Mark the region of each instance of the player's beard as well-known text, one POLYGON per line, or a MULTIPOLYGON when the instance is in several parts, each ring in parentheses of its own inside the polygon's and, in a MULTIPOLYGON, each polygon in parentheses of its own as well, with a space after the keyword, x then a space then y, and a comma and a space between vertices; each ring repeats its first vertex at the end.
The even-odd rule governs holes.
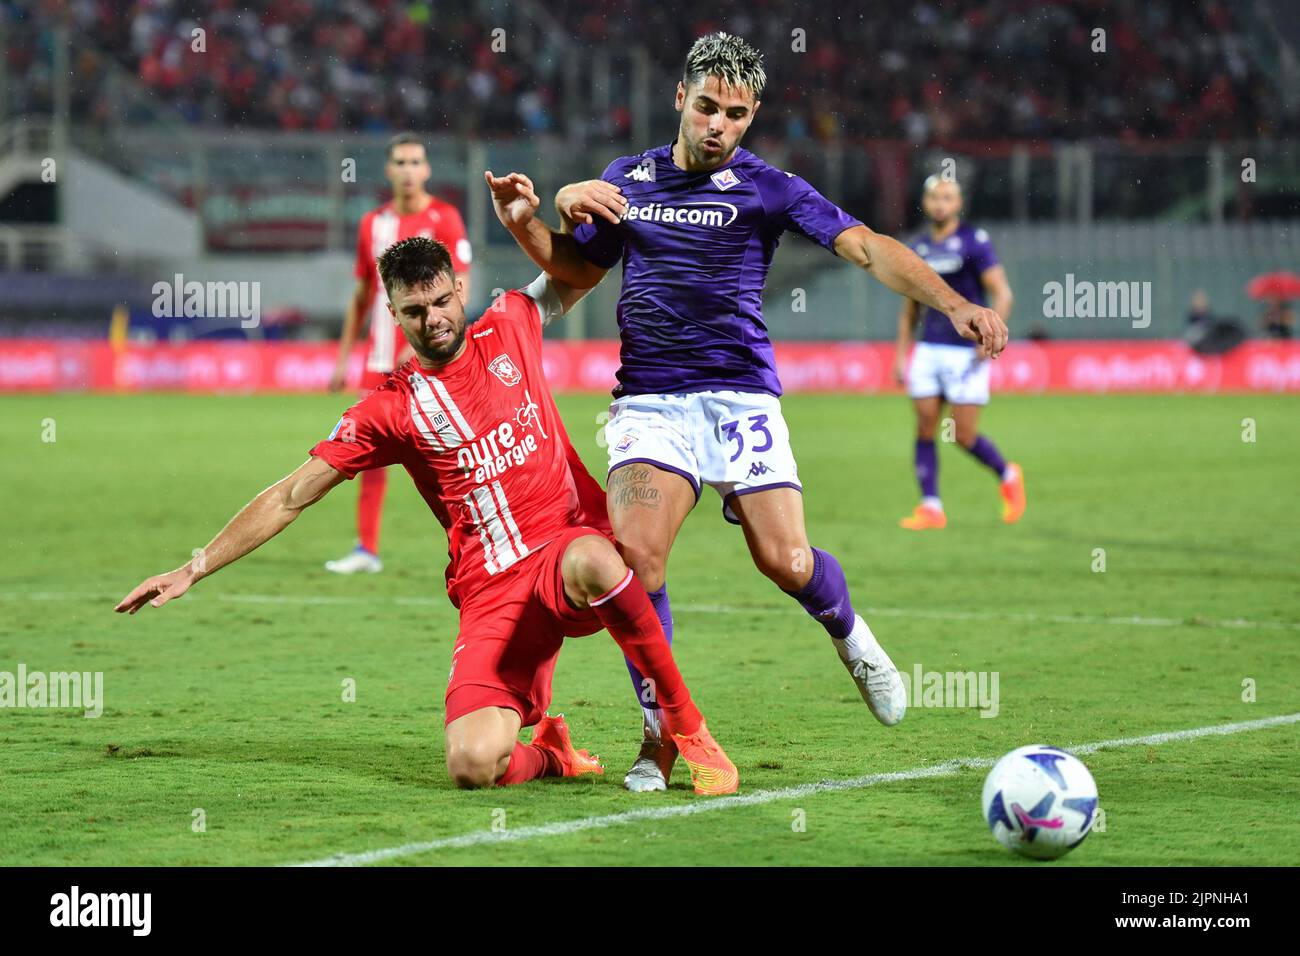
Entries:
POLYGON ((694 142, 683 130, 682 137, 691 158, 696 165, 704 167, 719 166, 729 161, 734 152, 739 140, 729 148, 722 137, 706 137, 694 142), (717 139, 723 149, 715 155, 706 152, 703 145, 704 139, 717 139))
POLYGON ((448 342, 442 345, 431 345, 422 337, 418 337, 413 340, 408 339, 414 351, 427 362, 434 365, 442 365, 454 358, 461 348, 464 342, 467 323, 462 321, 448 342))

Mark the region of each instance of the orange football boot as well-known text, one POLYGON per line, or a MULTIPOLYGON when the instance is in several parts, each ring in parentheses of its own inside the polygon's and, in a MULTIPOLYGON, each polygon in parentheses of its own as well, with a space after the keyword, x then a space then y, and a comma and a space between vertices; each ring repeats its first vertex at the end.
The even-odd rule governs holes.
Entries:
POLYGON ((1009 463, 1009 468, 1013 472, 1012 476, 1000 483, 1000 491, 1003 502, 1003 509, 1002 520, 1006 523, 1011 524, 1017 522, 1024 513, 1026 505, 1026 499, 1022 469, 1015 463, 1009 463))
POLYGON ((531 743, 553 754, 557 757, 562 769, 562 775, 568 777, 592 773, 603 774, 604 770, 597 757, 592 756, 586 749, 578 750, 573 747, 567 726, 562 714, 554 717, 547 714, 539 721, 534 730, 531 743))
POLYGON ((899 524, 903 529, 914 530, 941 529, 946 527, 946 514, 942 509, 923 505, 916 506, 912 514, 900 520, 899 524))
POLYGON ((689 768, 695 792, 702 795, 721 795, 733 793, 738 789, 738 770, 714 739, 702 719, 697 731, 690 735, 671 734, 672 738, 683 760, 689 768))

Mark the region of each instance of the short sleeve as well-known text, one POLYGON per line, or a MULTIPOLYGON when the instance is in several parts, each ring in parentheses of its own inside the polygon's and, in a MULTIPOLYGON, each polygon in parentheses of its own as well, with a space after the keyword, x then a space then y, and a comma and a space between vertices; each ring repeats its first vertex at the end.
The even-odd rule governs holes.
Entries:
POLYGON ((564 316, 564 307, 559 294, 555 288, 553 279, 546 273, 542 272, 533 282, 519 290, 533 300, 537 309, 541 326, 545 327, 555 319, 564 316))
POLYGON ((350 479, 361 472, 394 464, 401 460, 404 441, 397 424, 396 408, 401 399, 399 393, 392 387, 382 387, 372 392, 346 412, 326 438, 315 445, 308 454, 321 459, 350 479))
MULTIPOLYGON (((617 226, 600 217, 594 217, 591 224, 578 224, 573 233, 580 254, 592 264, 605 269, 611 268, 621 260, 624 252, 625 237, 621 226, 617 226)), ((611 183, 616 179, 627 160, 625 157, 610 164, 601 175, 601 179, 611 183)))
POLYGON ((472 249, 467 236, 463 220, 456 207, 448 206, 442 213, 437 238, 447 247, 451 254, 454 271, 458 274, 463 274, 469 271, 472 258, 472 249))
POLYGON ((370 230, 371 217, 368 215, 362 218, 358 231, 356 258, 354 270, 354 275, 358 280, 369 281, 373 279, 375 266, 373 258, 370 253, 370 230))
POLYGON ((984 229, 975 229, 973 236, 973 246, 969 253, 970 260, 974 266, 977 275, 981 275, 988 270, 1000 264, 1000 261, 988 234, 984 229))
POLYGON ((830 251, 834 252, 834 243, 837 236, 846 229, 861 225, 860 221, 850 216, 823 196, 803 178, 786 173, 779 173, 785 180, 785 188, 781 197, 780 215, 783 227, 800 234, 830 251))

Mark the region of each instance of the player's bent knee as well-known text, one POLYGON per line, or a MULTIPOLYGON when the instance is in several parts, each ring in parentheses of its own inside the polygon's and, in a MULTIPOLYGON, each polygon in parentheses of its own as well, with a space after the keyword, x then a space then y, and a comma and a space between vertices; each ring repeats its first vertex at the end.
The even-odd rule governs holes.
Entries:
POLYGON ((515 736, 489 709, 471 713, 453 722, 448 728, 445 741, 446 763, 448 774, 457 787, 464 789, 492 787, 503 770, 515 743, 515 736))
POLYGON ((627 566, 616 548, 607 538, 597 535, 588 535, 576 539, 570 543, 563 558, 562 571, 565 580, 577 590, 582 591, 590 600, 617 586, 627 573, 627 566))
POLYGON ((765 547, 753 554, 756 567, 762 574, 783 590, 800 590, 811 575, 811 551, 806 542, 798 543, 792 540, 788 543, 765 547))
POLYGON ((465 744, 449 750, 447 756, 447 769, 452 780, 459 789, 477 789, 491 787, 495 784, 503 757, 500 747, 485 741, 465 744))

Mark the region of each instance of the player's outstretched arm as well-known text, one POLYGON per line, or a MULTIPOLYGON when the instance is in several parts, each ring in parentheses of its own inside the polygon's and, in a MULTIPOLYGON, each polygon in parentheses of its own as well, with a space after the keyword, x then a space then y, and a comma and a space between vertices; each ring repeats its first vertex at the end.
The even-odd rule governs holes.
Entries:
POLYGON ((540 268, 560 281, 576 289, 590 289, 598 285, 607 270, 596 266, 583 257, 573 236, 554 231, 536 216, 540 201, 529 178, 521 173, 510 173, 503 177, 497 177, 485 170, 485 179, 492 193, 494 208, 500 220, 523 250, 540 268))
POLYGON ((961 337, 977 342, 980 357, 996 357, 1005 347, 1008 335, 1006 325, 996 312, 970 302, 954 290, 923 260, 902 243, 860 225, 843 230, 835 239, 834 248, 836 254, 867 270, 893 291, 939 310, 948 316, 961 337))
POLYGON ((239 511, 213 540, 188 563, 173 571, 146 579, 118 603, 114 610, 133 614, 148 603, 155 608, 181 596, 196 582, 252 551, 287 527, 304 509, 318 501, 331 489, 345 479, 343 475, 321 459, 312 457, 291 474, 262 492, 239 511))

